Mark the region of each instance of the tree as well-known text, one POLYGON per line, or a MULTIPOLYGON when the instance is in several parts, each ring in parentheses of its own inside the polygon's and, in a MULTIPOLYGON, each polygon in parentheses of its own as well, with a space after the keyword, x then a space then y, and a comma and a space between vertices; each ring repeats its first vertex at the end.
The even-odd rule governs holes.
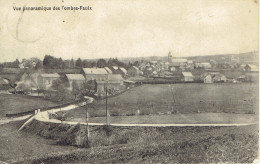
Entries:
POLYGON ((103 68, 107 66, 107 62, 103 59, 99 59, 97 62, 97 67, 99 68, 103 68))
POLYGON ((63 66, 63 62, 61 58, 59 58, 59 59, 49 55, 45 55, 43 62, 43 66, 48 69, 53 69, 62 68, 63 66))
POLYGON ((37 69, 42 69, 43 67, 43 65, 41 61, 40 61, 36 63, 35 68, 35 69, 39 70, 37 69))
POLYGON ((76 81, 73 81, 72 84, 72 93, 75 97, 75 100, 80 91, 80 87, 76 81))
POLYGON ((20 63, 18 59, 17 58, 15 62, 14 60, 13 66, 14 64, 14 68, 19 68, 19 65, 20 63))
POLYGON ((87 96, 93 96, 97 91, 97 84, 96 80, 89 80, 91 81, 87 81, 87 82, 82 84, 79 94, 81 94, 78 96, 82 97, 87 96))
POLYGON ((70 68, 74 68, 75 66, 74 59, 71 59, 69 65, 70 68))
POLYGON ((60 84, 57 89, 57 97, 59 101, 63 104, 66 96, 66 90, 63 84, 60 84))
POLYGON ((81 59, 79 57, 76 61, 76 67, 81 68, 82 68, 83 64, 81 59))

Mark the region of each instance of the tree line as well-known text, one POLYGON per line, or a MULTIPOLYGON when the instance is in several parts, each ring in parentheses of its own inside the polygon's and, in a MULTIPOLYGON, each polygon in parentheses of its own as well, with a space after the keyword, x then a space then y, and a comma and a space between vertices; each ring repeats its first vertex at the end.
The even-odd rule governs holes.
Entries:
POLYGON ((103 59, 93 60, 88 60, 79 58, 75 60, 74 59, 68 60, 64 60, 61 58, 57 58, 53 56, 49 55, 45 55, 44 59, 41 62, 41 60, 37 58, 23 59, 20 62, 17 58, 16 60, 12 62, 8 62, 0 63, 0 68, 22 68, 47 69, 75 69, 96 67, 99 68, 109 67, 116 66, 127 68, 131 67, 132 66, 137 66, 139 65, 139 61, 125 63, 121 61, 120 61, 116 58, 111 58, 107 60, 103 59))

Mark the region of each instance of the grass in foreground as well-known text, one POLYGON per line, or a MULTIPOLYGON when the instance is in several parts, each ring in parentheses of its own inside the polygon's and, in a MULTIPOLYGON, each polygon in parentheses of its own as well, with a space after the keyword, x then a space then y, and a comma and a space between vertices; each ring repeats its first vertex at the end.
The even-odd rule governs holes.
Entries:
POLYGON ((31 134, 31 133, 18 132, 18 130, 22 125, 25 121, 18 121, 2 125, 0 125, 0 161, 5 161, 12 160, 8 162, 8 163, 12 163, 11 161, 14 160, 14 161, 18 160, 18 161, 27 157, 35 156, 39 156, 44 154, 46 155, 52 153, 63 152, 70 151, 78 149, 78 148, 71 146, 66 146, 66 148, 62 146, 56 144, 55 140, 51 140, 45 139, 39 136, 31 134))
MULTIPOLYGON (((231 127, 122 127, 92 126, 90 130, 90 138, 89 140, 91 148, 77 150, 73 150, 69 152, 57 153, 47 155, 43 154, 40 156, 29 158, 19 161, 23 163, 53 163, 57 162, 66 163, 126 163, 124 162, 138 163, 144 162, 153 163, 221 163, 225 162, 250 163, 257 157, 258 151, 258 125, 249 125, 251 126, 231 127)), ((75 145, 82 146, 77 144, 84 139, 86 127, 81 125, 71 126, 64 124, 59 124, 61 125, 45 123, 34 122, 24 130, 28 132, 50 139, 56 140, 57 143, 63 143, 75 145), (67 133, 73 131, 74 137, 67 133)))

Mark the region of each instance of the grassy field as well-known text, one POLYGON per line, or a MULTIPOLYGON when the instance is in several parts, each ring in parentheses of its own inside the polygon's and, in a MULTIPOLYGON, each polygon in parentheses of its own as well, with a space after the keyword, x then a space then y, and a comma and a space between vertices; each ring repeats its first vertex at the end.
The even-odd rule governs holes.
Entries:
POLYGON ((45 107, 48 107, 57 105, 57 104, 48 100, 43 100, 45 99, 35 97, 31 97, 24 95, 5 94, 0 94, 0 118, 5 117, 5 114, 9 113, 15 113, 28 111, 45 107))
MULTIPOLYGON (((72 150, 68 152, 60 152, 52 153, 50 150, 48 154, 42 152, 40 156, 29 155, 27 159, 16 160, 22 163, 83 163, 125 163, 129 162, 134 163, 218 163, 252 163, 257 156, 258 152, 258 125, 249 125, 251 126, 231 127, 117 127, 95 126, 90 126, 90 134, 89 143, 92 148, 84 148, 72 150)), ((54 140, 60 144, 66 144, 63 149, 67 149, 68 145, 75 145, 76 141, 83 140, 82 132, 86 132, 86 127, 81 125, 75 125, 71 126, 66 124, 60 124, 42 123, 34 121, 22 131, 33 136, 37 135, 45 138, 54 140)))
MULTIPOLYGON (((154 114, 175 113, 202 113, 206 112, 213 113, 211 112, 250 114, 258 114, 258 84, 254 83, 230 84, 231 83, 213 84, 201 84, 192 83, 188 84, 173 84, 143 85, 132 89, 116 97, 108 98, 108 109, 111 116, 121 116, 144 115, 154 114)), ((92 104, 88 106, 89 112, 91 117, 98 117, 105 116, 105 100, 99 100, 101 101, 96 101, 92 104)), ((78 109, 70 111, 66 116, 68 120, 72 119, 85 117, 85 108, 78 108, 78 109)))

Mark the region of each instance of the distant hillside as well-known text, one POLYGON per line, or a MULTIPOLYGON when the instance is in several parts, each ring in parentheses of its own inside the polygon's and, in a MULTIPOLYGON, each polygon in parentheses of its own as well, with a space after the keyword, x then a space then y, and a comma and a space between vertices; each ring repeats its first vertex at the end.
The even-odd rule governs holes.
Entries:
POLYGON ((241 63, 258 63, 259 59, 259 57, 258 52, 246 52, 248 53, 234 54, 227 54, 215 55, 205 56, 201 56, 187 57, 188 59, 199 62, 203 62, 211 60, 220 61, 226 61, 228 62, 233 55, 233 57, 237 57, 239 58, 241 63))
MULTIPOLYGON (((234 54, 225 54, 213 55, 201 56, 183 57, 184 58, 192 60, 196 62, 205 62, 210 60, 221 61, 223 62, 224 61, 228 62, 233 55, 233 57, 237 57, 239 58, 241 63, 258 63, 259 59, 259 55, 257 54, 260 52, 246 52, 248 53, 234 54)), ((128 62, 141 61, 154 61, 152 60, 159 61, 167 61, 167 56, 160 57, 158 56, 151 56, 149 57, 141 57, 123 58, 119 58, 120 61, 128 63, 128 62)))

